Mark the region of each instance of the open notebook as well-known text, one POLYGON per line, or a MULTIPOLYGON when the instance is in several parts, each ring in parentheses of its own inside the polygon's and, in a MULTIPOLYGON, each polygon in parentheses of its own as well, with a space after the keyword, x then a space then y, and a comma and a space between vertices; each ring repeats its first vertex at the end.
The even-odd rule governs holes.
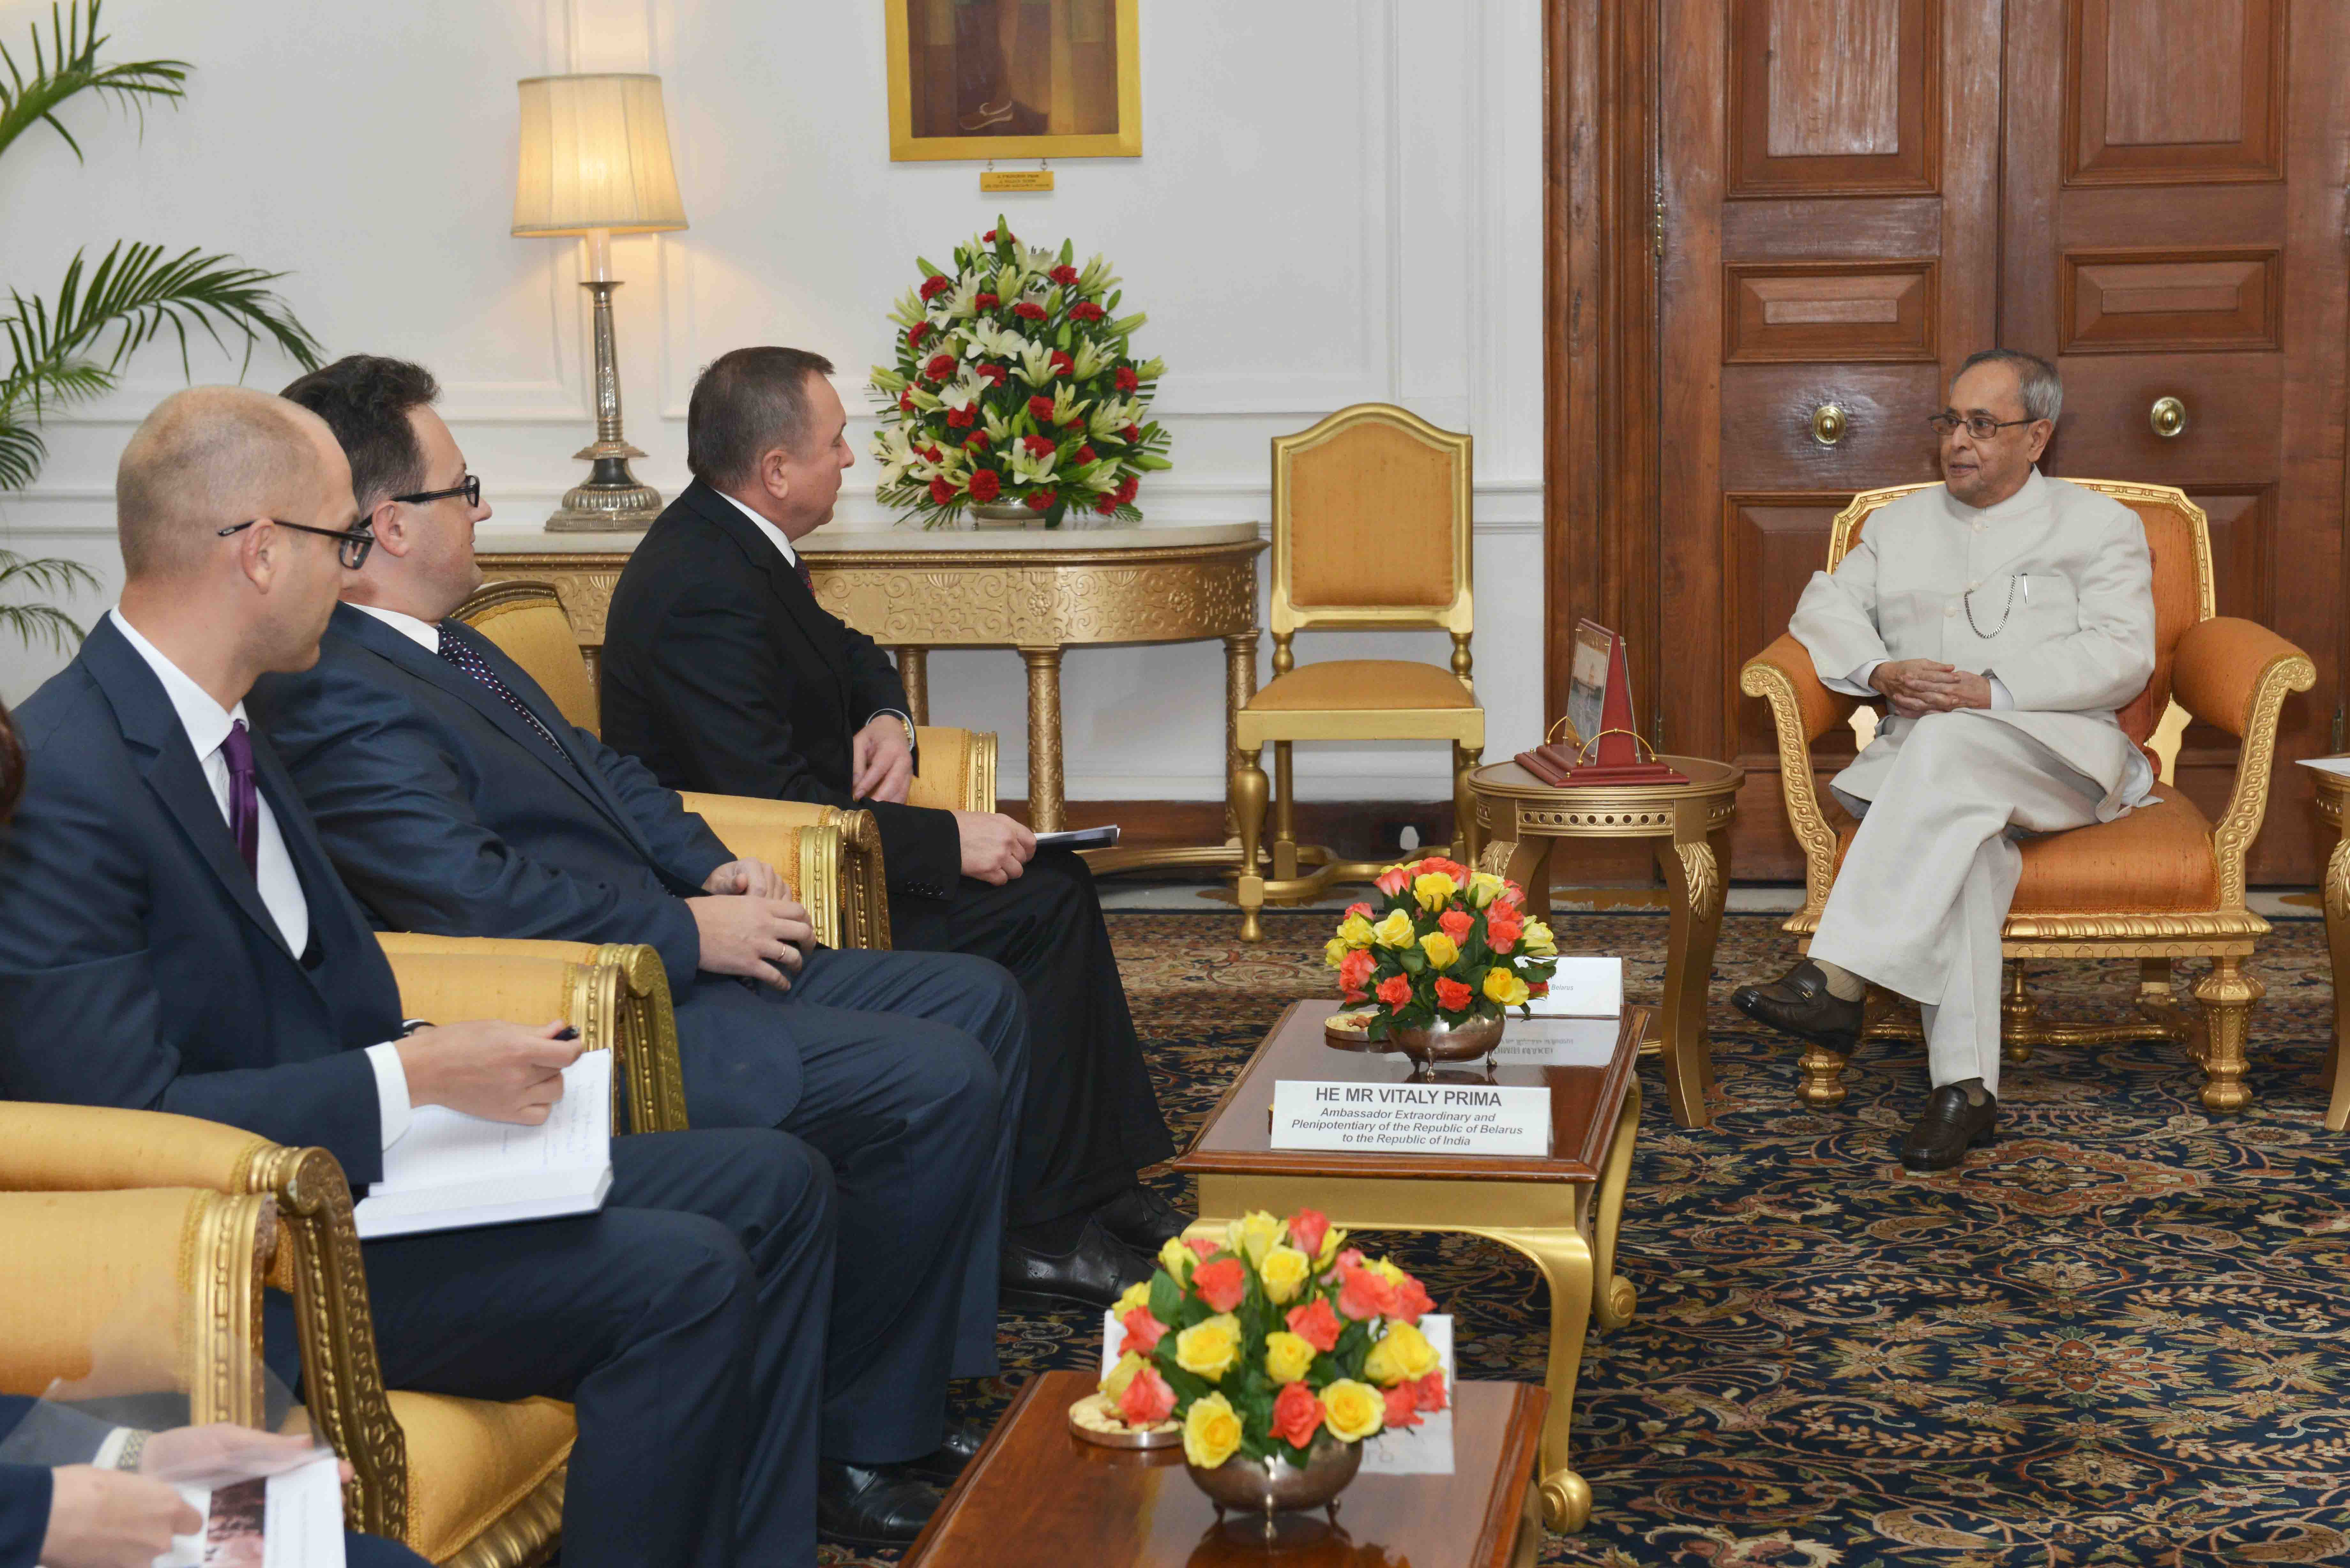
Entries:
POLYGON ((499 1224, 591 1212, 599 1209, 611 1184, 611 1054, 590 1050, 564 1071, 565 1091, 545 1124, 534 1127, 480 1119, 441 1106, 419 1107, 407 1132, 384 1153, 384 1174, 354 1210, 361 1240, 499 1224))

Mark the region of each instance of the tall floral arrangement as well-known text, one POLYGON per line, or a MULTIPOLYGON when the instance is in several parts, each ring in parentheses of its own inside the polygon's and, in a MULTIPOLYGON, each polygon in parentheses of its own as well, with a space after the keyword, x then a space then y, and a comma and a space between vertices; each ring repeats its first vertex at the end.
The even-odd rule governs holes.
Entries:
POLYGON ((1150 1279, 1130 1288, 1113 1309, 1125 1334, 1125 1350, 1100 1389, 1130 1428, 1146 1430, 1171 1418, 1180 1422, 1186 1458, 1198 1468, 1214 1469, 1237 1455, 1253 1460, 1278 1457, 1301 1467, 1321 1436, 1353 1445, 1386 1430, 1419 1426, 1424 1414, 1446 1408, 1449 1395, 1440 1356, 1417 1324, 1433 1304, 1419 1282, 1386 1259, 1369 1260, 1318 1211, 1305 1209, 1284 1220, 1257 1210, 1230 1223, 1222 1239, 1171 1239, 1150 1279))
POLYGON ((1057 527, 1072 510, 1134 522, 1143 515, 1134 504, 1142 473, 1167 469, 1169 433, 1147 413, 1164 365, 1132 358, 1129 339, 1148 317, 1141 312, 1117 317, 1119 280, 1098 254, 1078 269, 1068 240, 1057 251, 1023 246, 1000 216, 997 226, 954 250, 951 272, 917 257, 923 280, 900 298, 890 318, 897 326, 895 366, 872 369, 871 389, 897 416, 877 432, 872 451, 880 466, 877 494, 884 504, 909 509, 931 527, 948 524, 972 504, 1019 503, 1041 514, 1046 526, 1057 527))
POLYGON ((1347 909, 1326 950, 1326 963, 1336 971, 1342 996, 1349 1004, 1374 1003, 1369 1038, 1382 1041, 1397 1029, 1427 1028, 1440 1022, 1454 1027, 1479 1018, 1495 1018, 1545 993, 1557 964, 1555 937, 1545 923, 1524 913, 1523 890, 1515 883, 1440 857, 1391 865, 1375 879, 1380 903, 1357 902, 1347 909))

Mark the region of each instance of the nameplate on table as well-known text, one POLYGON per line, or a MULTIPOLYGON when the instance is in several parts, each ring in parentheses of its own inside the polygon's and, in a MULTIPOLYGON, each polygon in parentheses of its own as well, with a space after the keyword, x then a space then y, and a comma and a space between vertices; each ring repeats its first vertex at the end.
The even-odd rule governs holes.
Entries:
POLYGON ((1282 1080, 1275 1084, 1270 1146, 1276 1149, 1424 1154, 1547 1157, 1551 1151, 1551 1096, 1547 1087, 1445 1083, 1371 1084, 1342 1081, 1282 1080))
POLYGON ((1617 1017, 1535 1017, 1529 1019, 1511 1016, 1506 1023, 1503 1036, 1488 1059, 1495 1065, 1605 1067, 1613 1060, 1622 1026, 1617 1017))
POLYGON ((1623 961, 1618 957, 1562 956, 1558 960, 1545 996, 1533 999, 1528 1005, 1535 1016, 1618 1017, 1623 1008, 1623 961))

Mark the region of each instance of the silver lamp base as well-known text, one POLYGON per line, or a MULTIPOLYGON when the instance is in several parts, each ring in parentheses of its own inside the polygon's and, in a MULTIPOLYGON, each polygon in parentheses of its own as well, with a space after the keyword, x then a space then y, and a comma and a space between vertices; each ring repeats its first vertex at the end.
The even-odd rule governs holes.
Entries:
POLYGON ((624 443, 620 452, 604 452, 599 442, 574 455, 592 462, 590 478, 566 493, 560 507, 548 516, 546 526, 549 532, 640 532, 650 527, 664 507, 660 491, 637 482, 628 468, 629 458, 644 456, 640 451, 624 443))

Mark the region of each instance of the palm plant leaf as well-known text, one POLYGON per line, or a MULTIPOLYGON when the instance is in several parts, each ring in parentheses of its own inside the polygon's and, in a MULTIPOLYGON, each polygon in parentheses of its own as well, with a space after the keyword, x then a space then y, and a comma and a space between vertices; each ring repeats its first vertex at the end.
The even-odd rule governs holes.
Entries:
MULTIPOLYGON (((31 558, 0 548, 0 593, 22 588, 51 597, 99 588, 98 576, 79 563, 60 557, 31 558)), ((23 604, 0 601, 0 628, 13 634, 27 648, 46 643, 62 653, 70 655, 85 635, 83 627, 61 610, 44 603, 23 604)))
MULTIPOLYGON (((14 360, 10 377, 41 374, 54 385, 87 358, 109 378, 130 354, 168 329, 176 341, 187 373, 189 328, 192 324, 225 350, 223 329, 243 336, 246 358, 262 337, 308 369, 320 363, 320 346, 281 298, 265 286, 286 275, 244 265, 234 257, 190 249, 170 257, 161 244, 117 241, 90 270, 84 254, 77 251, 51 303, 11 290, 0 327, 14 360)), ((8 381, 0 379, 0 400, 7 397, 8 381)))
POLYGON ((100 65, 97 57, 109 40, 98 31, 101 0, 74 0, 65 8, 52 3, 51 32, 46 46, 37 25, 30 28, 32 67, 27 75, 3 44, 0 48, 0 151, 25 131, 42 122, 51 126, 80 160, 82 150, 55 111, 68 100, 83 92, 95 91, 142 114, 149 99, 177 99, 183 96, 189 63, 170 58, 100 65))

